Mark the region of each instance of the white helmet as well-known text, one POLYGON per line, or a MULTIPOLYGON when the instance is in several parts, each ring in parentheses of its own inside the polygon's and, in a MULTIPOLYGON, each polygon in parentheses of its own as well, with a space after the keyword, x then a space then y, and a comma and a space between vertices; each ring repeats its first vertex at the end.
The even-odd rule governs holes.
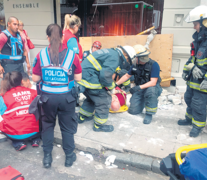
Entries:
POLYGON ((118 46, 117 49, 119 49, 122 53, 122 55, 124 51, 125 52, 129 58, 130 64, 132 64, 132 60, 136 54, 135 49, 131 46, 126 46, 128 45, 124 46, 118 46))
POLYGON ((193 9, 186 15, 185 20, 187 23, 188 23, 201 20, 204 19, 206 19, 207 17, 207 6, 203 5, 199 5, 201 6, 196 7, 193 9))

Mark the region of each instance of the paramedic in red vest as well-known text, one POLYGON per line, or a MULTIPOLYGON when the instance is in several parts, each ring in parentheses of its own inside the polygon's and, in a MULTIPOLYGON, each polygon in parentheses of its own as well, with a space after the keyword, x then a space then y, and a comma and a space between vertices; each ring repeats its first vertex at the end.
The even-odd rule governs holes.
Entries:
POLYGON ((18 31, 19 23, 18 19, 15 17, 9 17, 7 25, 7 30, 2 31, 2 33, 0 35, 0 74, 2 74, 3 72, 4 77, 7 72, 17 71, 20 72, 24 72, 23 65, 23 64, 26 59, 28 73, 29 72, 31 68, 29 63, 27 50, 25 49, 26 45, 26 43, 21 36, 18 31))
POLYGON ((66 156, 65 165, 67 167, 71 166, 76 159, 76 154, 73 152, 75 148, 74 141, 74 135, 77 131, 77 124, 76 120, 75 109, 76 101, 78 92, 74 90, 76 90, 74 81, 80 81, 82 77, 82 69, 77 55, 70 49, 62 43, 62 31, 59 25, 55 24, 51 24, 47 27, 46 32, 50 46, 49 47, 42 49, 35 58, 33 66, 33 73, 32 78, 34 82, 38 82, 41 80, 40 94, 41 98, 40 99, 42 103, 42 108, 44 112, 44 116, 41 116, 42 126, 42 136, 44 156, 43 160, 43 164, 45 168, 51 167, 52 159, 52 153, 54 137, 54 129, 56 122, 56 117, 57 115, 62 135, 63 147, 66 156))
POLYGON ((82 61, 83 55, 82 48, 80 44, 79 45, 79 41, 75 34, 77 34, 79 29, 81 25, 81 21, 79 17, 75 15, 66 14, 65 16, 65 20, 63 34, 63 44, 67 45, 68 48, 73 50, 78 56, 80 61, 82 61))
POLYGON ((36 90, 29 89, 21 86, 22 80, 22 73, 14 71, 6 74, 4 79, 2 82, 2 90, 3 94, 0 97, 0 114, 3 119, 0 123, 0 129, 8 138, 12 140, 13 147, 18 151, 23 149, 27 146, 25 142, 27 140, 32 140, 32 147, 38 147, 40 140, 39 125, 39 121, 36 121, 34 114, 29 114, 28 111, 30 105, 37 95, 36 90))

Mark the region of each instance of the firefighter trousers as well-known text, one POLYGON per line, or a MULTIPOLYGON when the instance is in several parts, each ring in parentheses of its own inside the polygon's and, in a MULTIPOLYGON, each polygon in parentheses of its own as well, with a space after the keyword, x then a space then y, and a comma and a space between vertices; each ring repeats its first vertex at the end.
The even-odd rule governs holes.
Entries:
POLYGON ((192 120, 192 124, 198 128, 202 128, 205 127, 206 123, 206 113, 207 97, 207 93, 202 92, 191 88, 188 86, 187 85, 187 89, 184 95, 184 99, 187 105, 187 107, 185 116, 187 120, 192 120))
POLYGON ((110 105, 111 107, 111 102, 112 98, 111 95, 109 95, 105 89, 87 89, 86 87, 84 94, 86 97, 86 98, 83 103, 83 104, 80 109, 80 114, 81 114, 88 117, 93 116, 93 112, 95 111, 94 117, 94 121, 97 125, 101 125, 107 122, 109 111, 110 105))

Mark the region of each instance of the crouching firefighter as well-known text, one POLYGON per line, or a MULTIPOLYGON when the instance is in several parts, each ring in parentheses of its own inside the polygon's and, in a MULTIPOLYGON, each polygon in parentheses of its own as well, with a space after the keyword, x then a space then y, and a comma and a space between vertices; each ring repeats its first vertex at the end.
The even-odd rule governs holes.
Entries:
POLYGON ((19 23, 17 18, 13 17, 9 17, 7 26, 7 30, 2 31, 2 33, 0 35, 0 74, 4 73, 3 74, 4 78, 6 74, 6 73, 16 71, 20 72, 24 72, 23 65, 23 64, 26 59, 28 71, 29 72, 31 68, 29 62, 28 58, 28 54, 25 48, 25 43, 27 43, 23 40, 18 32, 18 27, 19 23))
POLYGON ((79 120, 78 118, 79 123, 83 123, 85 121, 94 119, 94 123, 93 130, 97 132, 103 131, 104 132, 110 132, 114 130, 114 127, 111 125, 104 125, 107 121, 112 98, 110 94, 114 94, 115 90, 115 84, 113 81, 112 76, 119 65, 122 69, 123 64, 126 60, 121 49, 115 48, 117 49, 104 49, 98 50, 89 55, 82 63, 83 73, 83 79, 78 83, 85 88, 84 94, 86 98, 83 103, 82 107, 80 108, 79 115, 79 120), (95 113, 93 117, 93 115, 95 109, 95 113))
POLYGON ((207 44, 207 6, 199 6, 190 11, 185 20, 187 22, 193 22, 196 31, 193 35, 194 40, 191 45, 191 56, 184 66, 183 72, 182 76, 185 81, 187 81, 187 89, 185 93, 184 97, 187 107, 185 116, 185 120, 179 120, 177 124, 185 126, 188 125, 192 125, 193 127, 189 135, 192 137, 197 137, 206 124, 206 115, 207 93, 207 50, 206 52, 207 44))
POLYGON ((60 27, 56 24, 50 24, 47 28, 46 32, 50 46, 41 50, 36 57, 33 66, 33 74, 32 78, 34 82, 39 82, 41 79, 40 88, 41 92, 40 95, 41 106, 44 113, 41 117, 42 125, 42 136, 44 156, 43 160, 43 164, 45 168, 51 167, 52 159, 52 154, 54 135, 54 129, 56 122, 56 117, 57 115, 62 135, 63 147, 66 156, 65 163, 66 167, 72 166, 73 163, 76 159, 76 154, 73 152, 75 147, 74 142, 74 135, 77 130, 77 124, 75 114, 75 110, 76 100, 78 92, 75 91, 75 81, 81 81, 82 71, 81 66, 77 55, 70 49, 68 49, 66 45, 61 44, 62 35, 62 31, 60 27))
POLYGON ((130 106, 128 112, 133 115, 137 114, 142 113, 144 106, 146 110, 146 114, 143 123, 146 124, 150 124, 152 120, 152 115, 156 113, 157 111, 158 98, 162 92, 162 88, 160 86, 161 79, 159 75, 160 73, 160 68, 158 64, 158 63, 153 60, 150 59, 148 55, 151 53, 143 46, 141 45, 135 45, 134 48, 136 52, 135 59, 136 57, 136 64, 131 66, 131 67, 127 74, 126 74, 115 84, 119 85, 126 81, 128 79, 133 75, 135 76, 135 84, 137 85, 129 90, 132 95, 131 99, 130 100, 130 106))

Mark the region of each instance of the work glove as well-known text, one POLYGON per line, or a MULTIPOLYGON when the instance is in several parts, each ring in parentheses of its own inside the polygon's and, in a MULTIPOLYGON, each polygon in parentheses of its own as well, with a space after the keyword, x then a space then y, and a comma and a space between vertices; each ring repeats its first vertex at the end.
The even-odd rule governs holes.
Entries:
POLYGON ((195 64, 193 63, 190 63, 184 67, 189 71, 193 68, 195 64))
POLYGON ((183 71, 182 76, 183 80, 186 81, 187 81, 187 77, 188 73, 184 72, 183 71))
POLYGON ((192 72, 193 78, 197 80, 198 79, 203 77, 203 74, 201 70, 196 66, 195 66, 192 72))
POLYGON ((132 94, 140 90, 141 89, 140 86, 136 86, 134 87, 129 90, 131 94, 132 94))
POLYGON ((200 89, 205 90, 207 90, 207 80, 204 79, 201 83, 200 85, 200 89))

